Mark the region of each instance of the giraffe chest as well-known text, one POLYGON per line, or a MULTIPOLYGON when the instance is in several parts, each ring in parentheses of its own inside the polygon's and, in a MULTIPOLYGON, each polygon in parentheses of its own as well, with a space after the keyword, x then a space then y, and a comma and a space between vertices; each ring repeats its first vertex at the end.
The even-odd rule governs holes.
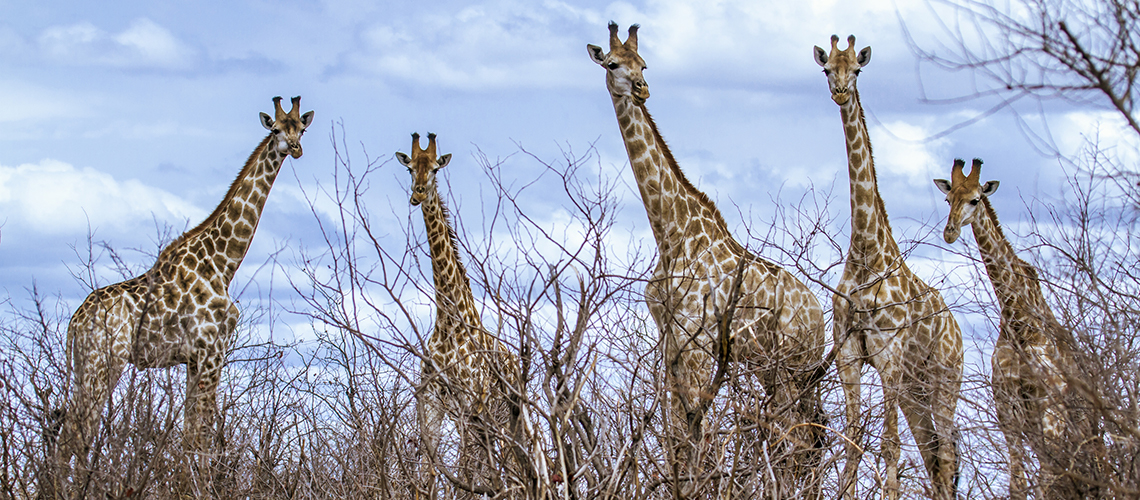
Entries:
MULTIPOLYGON (((897 272, 884 277, 866 274, 869 279, 859 280, 845 279, 837 285, 833 303, 836 325, 836 335, 852 335, 857 341, 861 352, 879 371, 890 370, 901 359, 925 359, 937 356, 940 349, 938 333, 947 327, 945 306, 936 292, 910 277, 908 273, 897 272)), ((957 344, 950 342, 949 348, 961 349, 959 336, 957 344)))
POLYGON ((224 356, 232 333, 236 329, 238 310, 229 297, 226 285, 216 273, 202 274, 194 259, 181 258, 169 262, 161 263, 152 271, 139 328, 133 340, 132 362, 141 367, 165 367, 186 362, 190 359, 203 356, 224 356))
POLYGON ((474 385, 483 385, 483 374, 489 371, 487 354, 495 349, 494 340, 470 331, 457 329, 449 331, 437 330, 429 341, 427 347, 429 353, 436 368, 459 380, 469 381, 474 385))
MULTIPOLYGON (((717 320, 725 314, 734 288, 739 260, 732 258, 717 265, 711 265, 707 262, 690 260, 672 261, 669 266, 659 264, 645 290, 647 304, 660 329, 679 339, 692 339, 697 352, 707 357, 716 335, 717 320)), ((781 345, 778 324, 780 311, 782 307, 783 283, 778 272, 758 263, 751 263, 746 266, 741 276, 740 297, 733 312, 733 326, 734 352, 743 357, 750 357, 761 352, 770 353, 781 345)))
POLYGON ((995 383, 1010 386, 1025 386, 1031 389, 1039 384, 1048 384, 1061 387, 1066 385, 1063 374, 1063 357, 1057 347, 1056 343, 1047 338, 1045 333, 1036 328, 1013 329, 1008 323, 1003 322, 1003 327, 997 340, 992 358, 993 376, 995 383))
POLYGON ((444 331, 437 329, 426 346, 433 366, 424 368, 424 375, 428 376, 431 389, 444 396, 454 414, 481 413, 490 401, 504 395, 501 384, 505 380, 512 380, 518 363, 495 338, 480 331, 444 331))

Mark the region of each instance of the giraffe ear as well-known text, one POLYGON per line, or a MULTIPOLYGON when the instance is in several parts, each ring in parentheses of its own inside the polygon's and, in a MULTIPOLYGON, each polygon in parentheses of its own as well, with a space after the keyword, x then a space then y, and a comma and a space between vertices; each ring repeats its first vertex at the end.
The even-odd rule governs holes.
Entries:
POLYGON ((301 117, 302 128, 304 129, 308 127, 312 123, 314 116, 313 110, 308 112, 304 113, 301 117))
POLYGON ((871 47, 867 46, 859 52, 855 61, 862 67, 868 64, 871 57, 871 47))
POLYGON ((951 188, 951 184, 948 180, 944 179, 934 179, 934 183, 939 190, 944 194, 949 194, 951 188))
POLYGON ((991 196, 993 194, 997 191, 999 185, 999 181, 992 180, 987 182, 986 182, 984 186, 982 187, 981 194, 987 197, 991 196))
POLYGON ((271 131, 273 130, 274 120, 267 114, 261 111, 260 116, 260 121, 264 128, 271 131))
POLYGON ((452 155, 451 153, 440 156, 437 161, 438 165, 440 169, 448 165, 451 159, 452 155))
POLYGON ((828 60, 828 54, 822 48, 818 46, 814 46, 814 58, 817 63, 821 66, 825 66, 828 60))
POLYGON ((601 47, 593 44, 588 44, 587 46, 588 52, 595 63, 604 67, 605 53, 601 47))
POLYGON ((412 161, 410 157, 404 153, 400 152, 396 152, 395 155, 397 159, 400 164, 406 167, 411 165, 412 161))

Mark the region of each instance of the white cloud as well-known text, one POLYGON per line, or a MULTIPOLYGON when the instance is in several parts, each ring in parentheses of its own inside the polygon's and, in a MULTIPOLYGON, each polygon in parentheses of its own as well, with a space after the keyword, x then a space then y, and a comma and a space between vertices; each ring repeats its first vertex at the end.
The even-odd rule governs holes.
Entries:
POLYGON ((1140 152, 1136 134, 1125 122, 1118 112, 1105 110, 1101 111, 1082 111, 1069 112, 1052 123, 1058 142, 1057 146, 1064 155, 1078 155, 1090 144, 1096 144, 1105 154, 1122 165, 1140 165, 1140 152))
POLYGON ((196 64, 198 57, 196 51, 176 38, 169 30, 146 18, 140 18, 133 21, 123 32, 109 33, 88 22, 49 27, 42 32, 36 42, 43 56, 67 64, 100 66, 135 69, 189 70, 196 64))
POLYGON ((127 231, 152 222, 152 216, 179 227, 178 221, 194 221, 202 219, 206 213, 183 199, 165 191, 134 180, 118 180, 106 173, 90 168, 79 169, 69 164, 49 159, 33 164, 25 164, 14 167, 0 166, 0 211, 5 225, 22 226, 33 232, 51 234, 78 234, 86 231, 89 220, 91 228, 104 230, 127 231))
POLYGON ((573 73, 579 59, 585 60, 584 42, 568 34, 566 27, 580 26, 585 20, 601 25, 601 16, 560 2, 546 2, 540 5, 512 0, 497 0, 436 15, 424 15, 411 24, 392 17, 364 29, 358 36, 361 47, 343 54, 339 65, 328 70, 333 73, 361 73, 393 77, 418 84, 469 89, 564 86, 569 81, 580 84, 586 81, 573 73))
POLYGON ((949 171, 949 161, 945 153, 949 143, 948 139, 923 140, 932 135, 932 131, 923 126, 901 121, 895 121, 876 126, 871 126, 869 131, 875 157, 876 169, 881 180, 886 174, 894 178, 902 178, 907 185, 926 189, 934 177, 945 176, 944 170, 949 171))
POLYGON ((182 66, 192 57, 191 51, 185 47, 166 29, 147 19, 140 19, 133 22, 127 30, 113 37, 114 41, 140 56, 142 61, 161 67, 166 66, 182 66))
MULTIPOLYGON (((832 0, 789 2, 738 0, 695 3, 690 0, 657 0, 638 5, 617 1, 593 9, 555 0, 538 3, 515 0, 490 0, 440 14, 418 14, 414 21, 398 16, 384 17, 357 33, 358 46, 347 50, 327 71, 331 74, 359 74, 384 76, 426 85, 469 89, 584 86, 596 83, 583 47, 587 43, 606 45, 606 23, 612 19, 625 29, 634 22, 643 25, 641 50, 653 74, 700 73, 716 72, 715 78, 742 81, 803 79, 803 68, 812 67, 811 46, 826 45, 831 34, 845 36, 855 30, 861 45, 902 45, 894 1, 878 0, 854 4, 832 0)), ((908 51, 876 54, 878 59, 911 57, 908 51)))
MULTIPOLYGON (((641 46, 652 53, 645 58, 651 70, 655 67, 667 72, 692 71, 693 67, 715 69, 728 77, 740 79, 799 77, 800 71, 788 68, 814 67, 810 51, 813 45, 828 46, 831 34, 838 34, 844 41, 849 34, 856 34, 858 48, 868 45, 896 45, 901 40, 895 8, 905 12, 914 8, 908 5, 897 5, 891 0, 876 0, 864 2, 842 2, 838 0, 816 0, 801 2, 756 2, 752 0, 731 0, 697 3, 686 0, 660 0, 649 2, 641 19, 628 19, 627 23, 638 22, 644 26, 641 46)), ((907 52, 878 57, 911 57, 907 52)))

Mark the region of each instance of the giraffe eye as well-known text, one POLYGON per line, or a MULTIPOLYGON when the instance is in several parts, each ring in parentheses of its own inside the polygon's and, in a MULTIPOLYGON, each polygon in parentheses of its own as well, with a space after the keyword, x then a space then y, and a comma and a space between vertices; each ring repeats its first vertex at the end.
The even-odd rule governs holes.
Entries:
POLYGON ((859 75, 861 73, 861 69, 855 69, 853 72, 854 75, 859 75))
POLYGON ((823 73, 828 76, 830 76, 831 72, 831 70, 826 68, 824 70, 823 68, 823 73))
POLYGON ((979 199, 973 199, 969 202, 971 206, 972 205, 976 206, 979 202, 979 199))
POLYGON ((612 62, 607 65, 607 68, 611 70, 615 70, 619 68, 619 64, 615 62, 612 62))

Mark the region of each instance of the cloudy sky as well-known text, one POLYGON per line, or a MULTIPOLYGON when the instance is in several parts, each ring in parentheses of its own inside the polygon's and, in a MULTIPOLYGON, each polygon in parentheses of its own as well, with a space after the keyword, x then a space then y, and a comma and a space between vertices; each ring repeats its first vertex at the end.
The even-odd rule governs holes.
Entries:
MULTIPOLYGON (((257 112, 272 112, 271 97, 301 95, 303 107, 317 116, 304 139, 304 158, 289 161, 275 187, 240 280, 253 281, 253 270, 275 250, 303 248, 319 233, 301 193, 329 180, 333 165, 332 131, 356 160, 377 159, 381 164, 371 195, 379 217, 408 220, 407 175, 391 158, 394 151, 408 151, 410 132, 438 132, 442 151, 456 155, 443 175, 453 184, 459 207, 486 182, 473 157, 478 150, 527 178, 539 165, 517 154, 519 147, 554 162, 563 150, 596 148, 602 174, 621 178, 622 220, 634 237, 650 237, 604 83, 604 71, 588 59, 585 44, 606 44, 606 22, 641 23, 640 49, 653 93, 647 104, 689 178, 719 203, 733 229, 772 215, 774 199, 795 200, 809 188, 831 193, 839 203, 839 230, 846 232, 846 161, 837 107, 829 98, 825 79, 812 59, 812 45, 827 45, 830 34, 856 34, 858 46, 872 45, 874 57, 858 81, 870 124, 883 195, 897 234, 914 237, 945 216, 945 203, 929 179, 946 176, 953 157, 986 159, 986 177, 1003 181, 995 202, 1004 222, 1016 230, 1026 199, 1055 197, 1061 188, 1059 166, 1030 147, 1009 113, 1000 113, 943 136, 938 134, 983 112, 991 103, 930 104, 921 99, 968 95, 975 86, 968 76, 919 65, 904 40, 903 22, 926 48, 937 48, 942 32, 923 2, 810 0, 801 2, 645 0, 580 2, 513 0, 395 2, 366 0, 38 2, 0 1, 0 298, 24 299, 33 284, 76 305, 87 292, 73 276, 89 233, 119 249, 154 249, 157 225, 182 230, 199 222, 217 203, 250 152, 264 136, 257 112)), ((1049 129, 1062 150, 1073 151, 1103 115, 1095 109, 1050 109, 1049 129)), ((126 259, 143 262, 141 252, 124 251, 126 259)))

